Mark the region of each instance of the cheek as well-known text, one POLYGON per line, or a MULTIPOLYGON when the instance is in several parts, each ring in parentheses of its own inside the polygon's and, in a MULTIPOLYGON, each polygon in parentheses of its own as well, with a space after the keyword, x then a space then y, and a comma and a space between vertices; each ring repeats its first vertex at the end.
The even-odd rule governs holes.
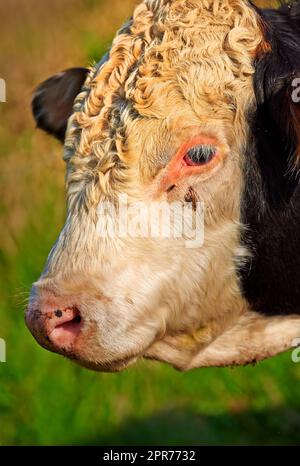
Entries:
POLYGON ((144 272, 138 269, 132 270, 131 265, 118 276, 115 280, 113 293, 116 297, 108 310, 110 316, 106 321, 107 329, 105 333, 105 345, 111 348, 115 341, 127 348, 134 348, 134 344, 145 345, 165 334, 166 330, 180 330, 194 322, 204 297, 206 286, 206 278, 205 264, 208 258, 202 250, 192 251, 179 246, 178 248, 166 245, 166 251, 161 250, 160 259, 153 262, 153 254, 143 255, 143 261, 149 266, 143 265, 144 272), (149 273, 145 272, 148 267, 151 271, 149 273))
POLYGON ((161 306, 161 302, 169 282, 170 278, 177 274, 180 266, 172 261, 171 252, 172 248, 169 248, 166 241, 158 242, 154 249, 152 239, 144 239, 142 248, 134 247, 132 244, 127 246, 130 252, 126 256, 124 267, 113 277, 111 290, 114 296, 118 297, 116 303, 125 308, 129 318, 138 310, 144 310, 145 314, 154 308, 161 306))
POLYGON ((186 256, 189 252, 181 241, 165 239, 156 240, 150 238, 127 241, 123 243, 123 247, 122 264, 116 264, 116 269, 113 265, 110 278, 106 283, 104 292, 113 298, 112 308, 124 308, 129 320, 133 314, 139 311, 150 315, 153 310, 163 305, 168 290, 172 290, 171 294, 176 295, 176 290, 178 286, 178 282, 185 264, 186 256))

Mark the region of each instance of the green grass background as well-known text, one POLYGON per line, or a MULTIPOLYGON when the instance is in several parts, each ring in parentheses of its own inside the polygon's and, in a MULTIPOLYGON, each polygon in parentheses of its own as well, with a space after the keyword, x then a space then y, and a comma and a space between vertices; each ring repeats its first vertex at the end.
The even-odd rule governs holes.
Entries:
POLYGON ((38 445, 171 444, 298 444, 300 437, 300 365, 292 364, 290 353, 252 367, 233 369, 216 369, 196 370, 187 374, 178 373, 171 368, 157 363, 143 362, 121 374, 100 374, 89 372, 58 356, 48 353, 36 344, 24 325, 23 312, 31 283, 38 278, 48 253, 64 221, 64 166, 61 160, 62 150, 59 144, 35 130, 29 109, 31 92, 35 85, 50 75, 69 66, 84 65, 100 57, 107 48, 115 30, 130 15, 134 0, 3 0, 0 4, 1 31, 0 36, 0 76, 7 81, 7 103, 0 105, 0 222, 0 336, 7 341, 7 363, 0 363, 0 445, 38 445))

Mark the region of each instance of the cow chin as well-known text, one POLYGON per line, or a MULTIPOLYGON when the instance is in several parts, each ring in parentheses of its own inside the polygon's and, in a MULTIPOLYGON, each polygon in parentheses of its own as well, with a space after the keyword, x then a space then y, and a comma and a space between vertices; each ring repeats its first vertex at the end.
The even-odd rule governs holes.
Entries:
POLYGON ((103 363, 101 363, 80 359, 80 356, 74 356, 74 362, 83 367, 89 370, 97 372, 112 373, 118 373, 123 371, 131 366, 136 363, 140 356, 131 356, 116 360, 103 363))
POLYGON ((61 348, 53 351, 70 359, 77 364, 87 369, 98 372, 106 372, 110 373, 123 371, 137 362, 144 355, 147 350, 142 343, 136 343, 136 347, 132 345, 130 348, 126 348, 125 341, 126 333, 124 336, 124 340, 120 339, 117 349, 113 344, 111 348, 108 346, 104 347, 89 336, 89 332, 88 331, 86 336, 84 332, 71 349, 67 349, 61 348))
POLYGON ((140 360, 151 360, 169 364, 173 366, 176 370, 183 371, 188 370, 195 351, 199 346, 199 342, 196 342, 191 335, 182 333, 176 336, 170 336, 166 335, 162 338, 155 338, 146 348, 141 345, 137 345, 136 351, 129 355, 122 354, 108 355, 109 351, 104 352, 102 348, 91 343, 82 337, 79 344, 75 345, 72 351, 67 352, 63 349, 59 350, 54 350, 48 347, 47 349, 55 352, 70 359, 75 363, 83 367, 92 371, 98 372, 117 373, 125 370, 132 366, 140 360))

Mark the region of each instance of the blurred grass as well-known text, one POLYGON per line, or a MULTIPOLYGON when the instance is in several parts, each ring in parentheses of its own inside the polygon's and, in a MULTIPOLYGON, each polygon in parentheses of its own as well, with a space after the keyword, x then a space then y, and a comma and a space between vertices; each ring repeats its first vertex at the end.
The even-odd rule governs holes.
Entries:
POLYGON ((1 229, 0 238, 0 336, 7 341, 7 364, 0 364, 0 445, 133 444, 298 444, 300 435, 300 366, 293 364, 288 354, 263 363, 256 367, 223 370, 219 369, 197 370, 188 374, 181 374, 166 366, 148 362, 143 362, 124 373, 116 375, 91 373, 41 349, 34 341, 24 326, 23 312, 31 283, 38 278, 48 253, 64 221, 64 166, 61 160, 61 146, 35 129, 30 113, 30 94, 35 85, 48 76, 69 66, 83 65, 99 58, 109 45, 114 32, 131 13, 134 0, 91 0, 53 0, 49 2, 37 0, 2 0, 0 4, 1 30, 0 53, 0 76, 7 80, 7 104, 0 104, 0 129, 1 185, 0 208, 1 229))

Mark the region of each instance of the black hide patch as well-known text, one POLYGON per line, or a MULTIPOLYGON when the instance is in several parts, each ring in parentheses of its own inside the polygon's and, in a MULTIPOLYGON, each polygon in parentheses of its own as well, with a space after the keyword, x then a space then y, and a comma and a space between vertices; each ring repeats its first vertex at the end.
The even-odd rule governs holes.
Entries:
POLYGON ((251 112, 251 137, 247 148, 245 171, 245 190, 242 205, 242 219, 247 228, 243 237, 243 242, 253 254, 251 259, 241 273, 242 284, 244 295, 256 311, 271 315, 300 313, 300 201, 299 166, 299 135, 297 127, 300 123, 297 119, 300 104, 292 101, 292 82, 295 77, 300 76, 300 3, 298 2, 292 7, 285 7, 278 11, 266 10, 261 13, 266 26, 267 34, 272 50, 256 64, 255 87, 258 108, 251 112))

